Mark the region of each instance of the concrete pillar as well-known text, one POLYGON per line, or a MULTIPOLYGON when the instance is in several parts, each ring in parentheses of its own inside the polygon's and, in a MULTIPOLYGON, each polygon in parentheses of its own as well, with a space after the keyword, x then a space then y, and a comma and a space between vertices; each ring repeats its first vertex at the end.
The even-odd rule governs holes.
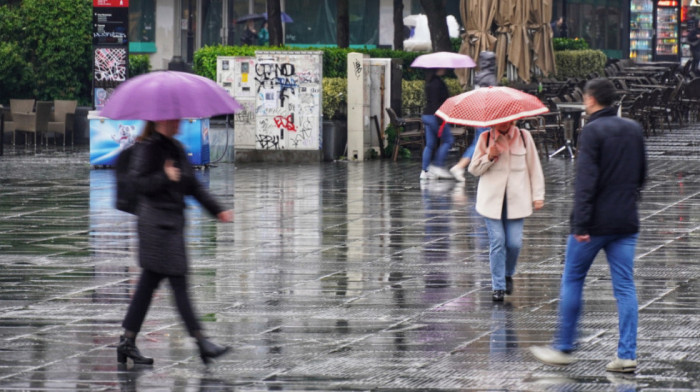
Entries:
POLYGON ((364 161, 365 135, 369 125, 369 70, 365 70, 364 61, 370 57, 366 54, 352 52, 348 54, 347 61, 347 116, 348 148, 348 160, 353 161, 364 161))

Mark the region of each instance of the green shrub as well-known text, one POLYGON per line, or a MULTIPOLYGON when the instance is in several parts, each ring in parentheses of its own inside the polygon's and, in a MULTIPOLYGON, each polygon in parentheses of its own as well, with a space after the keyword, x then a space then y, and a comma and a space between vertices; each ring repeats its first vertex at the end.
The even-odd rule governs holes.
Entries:
POLYGON ((31 65, 24 60, 21 55, 22 51, 16 43, 12 42, 0 42, 0 102, 9 102, 9 98, 33 98, 33 89, 31 65))
POLYGON ((590 48, 588 44, 584 39, 578 38, 553 38, 553 45, 554 51, 575 50, 584 50, 590 48))
POLYGON ((34 89, 34 97, 39 100, 68 99, 90 96, 92 73, 92 39, 91 34, 92 12, 92 0, 53 0, 50 7, 45 0, 23 0, 18 10, 21 22, 21 29, 18 35, 9 38, 22 46, 24 59, 32 65, 32 76, 36 82, 34 89))
POLYGON ((347 110, 347 79, 343 78, 328 78, 324 77, 322 82, 323 98, 322 96, 323 104, 323 116, 325 120, 345 119, 347 110))
POLYGON ((607 57, 601 50, 571 50, 555 52, 555 60, 557 69, 557 73, 556 77, 560 80, 564 80, 568 78, 586 78, 589 74, 594 72, 602 74, 607 60, 607 57))
POLYGON ((138 54, 136 55, 129 55, 129 64, 128 69, 129 77, 133 77, 139 75, 150 72, 151 67, 148 55, 142 54, 138 54))
POLYGON ((193 69, 195 73, 216 80, 216 56, 254 56, 256 50, 306 51, 323 51, 323 76, 333 78, 339 77, 343 78, 347 77, 347 54, 351 52, 365 53, 374 58, 393 58, 402 60, 402 80, 423 80, 424 76, 422 69, 409 67, 414 59, 424 53, 399 51, 387 49, 354 49, 329 47, 319 48, 279 47, 225 46, 221 45, 215 46, 206 46, 194 52, 193 69))

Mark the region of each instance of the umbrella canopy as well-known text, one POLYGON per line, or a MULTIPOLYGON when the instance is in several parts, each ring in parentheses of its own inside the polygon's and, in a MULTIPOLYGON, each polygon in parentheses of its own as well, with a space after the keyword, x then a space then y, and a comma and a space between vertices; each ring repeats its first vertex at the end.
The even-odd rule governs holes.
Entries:
POLYGON ((436 52, 419 56, 412 62, 411 67, 420 68, 471 68, 476 66, 475 62, 467 55, 450 52, 436 52))
POLYGON ((193 74, 174 71, 158 71, 137 76, 119 85, 108 99, 100 115, 108 118, 120 120, 128 119, 137 120, 158 121, 187 118, 201 118, 224 114, 234 113, 241 110, 242 106, 223 89, 210 79, 193 74))
POLYGON ((479 127, 488 127, 498 124, 548 112, 549 110, 537 97, 509 87, 487 87, 473 90, 447 99, 440 107, 435 114, 447 122, 461 125, 479 127))
MULTIPOLYGON (((234 21, 237 23, 241 23, 245 22, 249 20, 259 21, 268 19, 267 11, 263 13, 249 14, 238 18, 234 21)), ((284 12, 281 12, 281 16, 282 22, 287 23, 292 23, 293 19, 289 15, 284 12)))
MULTIPOLYGON (((293 19, 287 14, 285 12, 281 12, 281 16, 282 22, 287 23, 293 23, 293 19)), ((262 14, 266 20, 268 19, 267 12, 266 12, 262 14)))
POLYGON ((257 21, 260 20, 267 19, 266 15, 265 15, 257 13, 255 14, 250 14, 240 17, 235 20, 235 23, 241 23, 246 22, 249 20, 257 21))

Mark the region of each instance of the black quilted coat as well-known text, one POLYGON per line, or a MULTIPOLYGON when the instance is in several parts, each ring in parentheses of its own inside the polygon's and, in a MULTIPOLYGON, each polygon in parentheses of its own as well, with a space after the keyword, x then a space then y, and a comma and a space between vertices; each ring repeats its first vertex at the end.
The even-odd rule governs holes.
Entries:
POLYGON ((139 246, 139 263, 142 268, 167 275, 183 275, 187 273, 188 265, 183 232, 185 224, 184 213, 185 204, 184 195, 190 195, 197 199, 213 216, 224 210, 203 187, 196 178, 192 167, 181 144, 176 140, 168 138, 156 132, 151 137, 137 144, 130 163, 129 174, 136 181, 136 188, 139 193, 139 202, 137 206, 139 246), (165 160, 170 158, 181 171, 181 177, 179 182, 170 181, 164 171, 165 160))

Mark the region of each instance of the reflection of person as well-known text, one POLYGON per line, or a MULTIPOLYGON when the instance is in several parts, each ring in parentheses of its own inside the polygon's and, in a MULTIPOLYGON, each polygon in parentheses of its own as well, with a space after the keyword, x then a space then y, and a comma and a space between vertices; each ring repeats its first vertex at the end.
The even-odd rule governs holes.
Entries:
POLYGON ((564 270, 561 286, 558 329, 553 347, 532 347, 531 351, 536 358, 548 364, 564 365, 572 363, 574 359, 570 353, 575 349, 577 324, 581 313, 583 284, 589 269, 599 251, 605 249, 619 315, 619 338, 616 359, 606 365, 606 370, 616 372, 634 372, 636 368, 636 343, 638 312, 638 305, 634 281, 634 257, 639 228, 639 221, 637 204, 640 190, 644 183, 646 174, 646 158, 642 126, 634 121, 617 117, 617 110, 613 105, 616 94, 615 86, 607 79, 595 79, 588 82, 584 89, 584 102, 590 119, 583 129, 579 140, 576 167, 574 206, 571 216, 571 233, 568 238, 564 270))
POLYGON ((517 260, 522 244, 522 234, 524 218, 531 215, 533 211, 543 208, 545 191, 544 176, 533 138, 528 131, 520 129, 514 125, 514 121, 503 123, 494 125, 491 130, 482 134, 477 143, 476 149, 469 167, 469 172, 474 175, 480 177, 477 189, 476 210, 485 219, 489 240, 489 257, 492 279, 493 301, 504 301, 504 294, 513 294, 513 276, 515 272, 517 260))
POLYGON ((698 20, 695 25, 693 30, 689 32, 687 37, 687 41, 690 45, 691 52, 693 60, 693 65, 691 69, 695 74, 700 74, 700 20, 698 20))
POLYGON ((426 103, 421 119, 424 125, 426 142, 422 155, 422 171, 420 175, 421 180, 429 179, 448 178, 454 178, 444 167, 445 160, 454 141, 449 124, 443 122, 435 114, 444 101, 450 96, 446 85, 441 77, 446 73, 446 69, 433 69, 427 68, 426 73, 425 89, 426 103), (438 144, 440 140, 440 144, 433 160, 433 154, 438 144))
POLYGON ((254 27, 254 23, 253 20, 247 20, 246 27, 241 38, 241 42, 245 45, 251 46, 256 45, 257 41, 257 32, 254 27))
POLYGON ((269 44, 269 32, 267 26, 268 26, 268 22, 267 21, 263 21, 259 32, 258 35, 258 41, 259 45, 264 46, 270 45, 269 44))
POLYGON ((153 364, 153 359, 142 356, 135 343, 135 339, 140 330, 151 302, 153 293, 163 279, 167 279, 173 291, 177 307, 190 335, 196 339, 202 360, 206 363, 211 359, 228 352, 229 348, 207 340, 192 308, 187 286, 188 265, 183 234, 184 221, 185 195, 192 195, 211 213, 223 222, 232 222, 233 214, 231 210, 224 211, 202 186, 194 175, 194 171, 181 144, 174 138, 179 128, 179 119, 147 123, 142 138, 132 156, 128 172, 135 183, 135 188, 139 189, 138 222, 139 250, 139 263, 143 270, 134 295, 122 324, 124 331, 117 349, 119 363, 124 363, 128 357, 138 364, 153 364))
MULTIPOLYGON (((496 57, 494 52, 488 51, 482 51, 479 55, 478 61, 479 71, 474 74, 474 88, 497 86, 496 69, 496 57)), ((450 172, 458 182, 465 182, 464 171, 468 166, 475 150, 476 144, 481 134, 489 128, 484 127, 476 127, 474 137, 471 144, 464 152, 459 162, 450 169, 450 172)))

